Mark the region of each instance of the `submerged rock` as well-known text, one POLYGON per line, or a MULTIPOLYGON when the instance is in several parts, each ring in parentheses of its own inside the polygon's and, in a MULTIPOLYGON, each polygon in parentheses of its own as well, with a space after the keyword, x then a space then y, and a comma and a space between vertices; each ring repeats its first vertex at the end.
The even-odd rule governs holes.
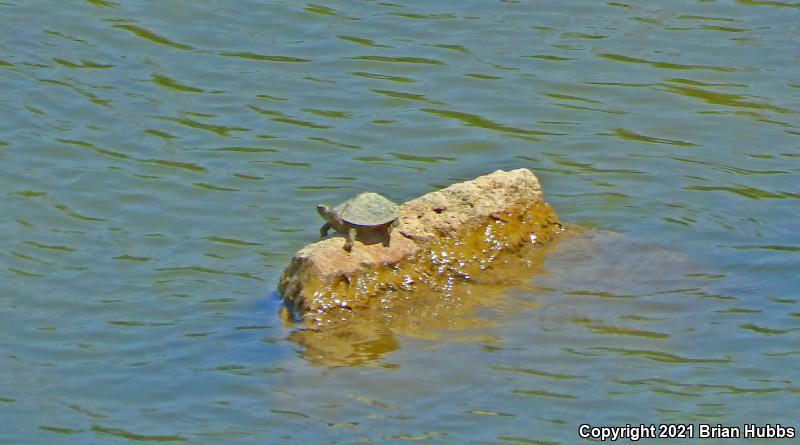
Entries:
POLYGON ((322 314, 378 304, 385 304, 395 298, 413 299, 413 292, 421 290, 448 291, 455 282, 467 280, 491 266, 505 255, 514 253, 527 246, 549 243, 564 227, 551 207, 545 202, 539 182, 529 169, 519 169, 507 172, 501 170, 424 195, 401 205, 398 227, 392 231, 388 247, 378 233, 361 233, 350 253, 344 250, 344 237, 333 237, 308 245, 296 253, 290 264, 281 276, 278 290, 287 305, 299 314, 322 314))

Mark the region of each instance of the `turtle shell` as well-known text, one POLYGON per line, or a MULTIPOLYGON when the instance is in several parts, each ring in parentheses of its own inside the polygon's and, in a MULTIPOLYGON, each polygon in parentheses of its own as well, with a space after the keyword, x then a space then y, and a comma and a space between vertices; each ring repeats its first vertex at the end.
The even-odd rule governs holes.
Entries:
POLYGON ((399 207, 393 202, 379 194, 371 192, 364 192, 338 205, 334 209, 343 220, 350 224, 361 226, 376 226, 389 223, 399 217, 399 207))

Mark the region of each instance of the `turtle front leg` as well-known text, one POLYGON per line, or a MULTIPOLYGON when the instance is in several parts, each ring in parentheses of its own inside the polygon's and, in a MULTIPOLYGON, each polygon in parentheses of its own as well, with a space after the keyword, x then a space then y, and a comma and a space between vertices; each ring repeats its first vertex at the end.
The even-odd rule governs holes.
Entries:
POLYGON ((356 228, 354 227, 350 227, 347 233, 346 237, 346 241, 344 245, 344 249, 349 252, 351 251, 354 243, 357 232, 356 228))
POLYGON ((332 229, 332 225, 331 224, 326 222, 326 223, 321 226, 320 231, 320 237, 325 237, 330 229, 332 229))

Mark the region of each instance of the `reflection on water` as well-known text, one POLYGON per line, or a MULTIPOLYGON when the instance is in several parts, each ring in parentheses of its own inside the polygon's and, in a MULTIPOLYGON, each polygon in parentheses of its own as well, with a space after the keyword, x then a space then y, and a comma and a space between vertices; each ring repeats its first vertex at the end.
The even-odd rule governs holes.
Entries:
MULTIPOLYGON (((376 297, 373 307, 334 310, 318 316, 309 315, 307 327, 294 330, 289 338, 304 347, 304 356, 315 365, 336 366, 353 366, 369 364, 385 365, 381 357, 399 348, 400 343, 395 336, 411 337, 419 339, 476 342, 485 341, 487 337, 478 333, 482 329, 489 329, 499 321, 495 316, 487 316, 484 311, 494 311, 519 304, 508 300, 508 293, 513 290, 537 290, 527 283, 530 276, 541 271, 547 252, 553 248, 553 244, 544 246, 526 245, 520 252, 502 260, 478 274, 470 274, 468 281, 450 280, 438 289, 423 287, 411 293, 395 294, 388 298, 376 297), (467 332, 462 337, 459 332, 467 332)), ((520 309, 529 309, 531 305, 526 302, 519 302, 520 309)))
POLYGON ((399 443, 574 443, 578 423, 795 423, 800 300, 797 174, 800 170, 796 3, 776 1, 622 3, 585 1, 343 2, 174 2, 106 0, 75 2, 0 0, 0 251, 0 443, 190 442, 195 443, 399 443), (415 304, 354 316, 339 335, 282 325, 272 291, 292 253, 318 236, 314 205, 370 189, 401 202, 443 186, 493 171, 523 167, 535 170, 551 203, 566 222, 601 229, 564 241, 525 268, 498 274, 499 283, 466 284, 450 297, 419 295, 415 304))
MULTIPOLYGON (((692 273, 700 266, 682 254, 651 244, 636 242, 614 233, 576 229, 572 233, 545 247, 530 247, 465 282, 460 282, 440 291, 416 292, 402 300, 380 300, 370 309, 343 309, 325 315, 325 323, 314 322, 304 329, 300 323, 289 338, 303 347, 306 358, 313 364, 331 366, 386 365, 382 357, 398 349, 401 343, 395 336, 428 340, 479 343, 502 343, 502 338, 487 333, 499 327, 506 319, 536 311, 545 295, 557 293, 569 299, 598 299, 596 304, 606 312, 624 309, 638 314, 620 314, 608 321, 591 316, 574 316, 567 320, 577 328, 595 334, 668 339, 675 327, 661 331, 648 329, 656 319, 646 317, 647 308, 657 303, 663 313, 686 310, 687 304, 674 299, 676 295, 712 296, 706 288, 720 275, 692 273), (625 302, 617 306, 614 301, 625 302), (663 299, 660 303, 649 301, 663 299)), ((637 351, 656 358, 681 360, 668 353, 655 351, 637 351)))

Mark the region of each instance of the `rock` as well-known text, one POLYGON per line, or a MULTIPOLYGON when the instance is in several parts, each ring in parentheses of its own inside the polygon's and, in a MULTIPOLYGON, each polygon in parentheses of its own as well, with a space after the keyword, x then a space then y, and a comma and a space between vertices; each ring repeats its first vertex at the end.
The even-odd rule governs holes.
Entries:
POLYGON ((508 172, 500 170, 473 180, 455 184, 407 202, 401 206, 399 224, 392 232, 388 248, 384 246, 379 233, 367 233, 359 237, 350 253, 343 249, 344 237, 336 236, 308 245, 296 253, 290 264, 281 276, 278 290, 285 303, 298 314, 319 314, 342 309, 353 309, 399 297, 413 299, 413 292, 420 289, 447 291, 455 280, 469 280, 471 276, 490 267, 504 255, 515 253, 526 245, 547 243, 564 228, 551 208, 544 200, 539 182, 529 169, 519 169, 508 172))

